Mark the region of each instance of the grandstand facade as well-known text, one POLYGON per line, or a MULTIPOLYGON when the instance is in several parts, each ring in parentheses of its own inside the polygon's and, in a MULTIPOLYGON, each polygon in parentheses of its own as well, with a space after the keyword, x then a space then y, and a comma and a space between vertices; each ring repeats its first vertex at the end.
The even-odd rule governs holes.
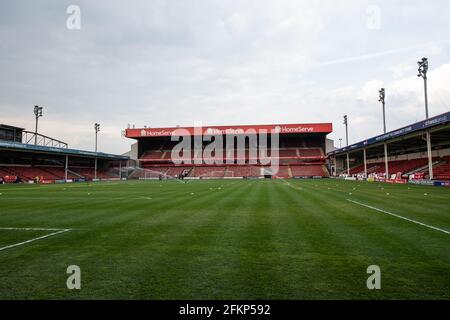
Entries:
POLYGON ((435 180, 450 181, 450 112, 442 114, 389 132, 333 151, 328 153, 331 171, 334 176, 344 176, 356 178, 370 178, 380 181, 398 182, 417 181, 429 182, 435 180), (427 134, 430 138, 430 144, 427 143, 427 134))
POLYGON ((131 158, 137 159, 139 166, 142 170, 136 170, 131 177, 143 179, 169 178, 178 177, 197 179, 224 178, 292 178, 329 177, 329 172, 326 166, 326 153, 331 143, 326 137, 332 130, 332 123, 318 123, 314 124, 295 124, 273 125, 196 127, 148 128, 129 128, 125 130, 125 136, 137 141, 132 147, 131 158), (190 148, 182 150, 179 161, 176 149, 182 139, 187 140, 190 148), (267 153, 262 153, 260 148, 255 151, 255 145, 267 140, 267 153), (211 144, 218 141, 223 142, 223 148, 218 147, 211 151, 211 144), (277 163, 278 168, 274 169, 273 162, 277 163), (268 157, 272 160, 271 164, 267 163, 268 157))
POLYGON ((39 134, 35 135, 20 128, 4 125, 0 125, 0 181, 8 183, 22 182, 26 183, 30 182, 47 183, 79 181, 104 180, 120 179, 122 175, 122 163, 124 166, 128 160, 126 156, 72 149, 67 148, 67 144, 61 141, 45 136, 39 134), (35 144, 31 143, 33 140, 35 144))

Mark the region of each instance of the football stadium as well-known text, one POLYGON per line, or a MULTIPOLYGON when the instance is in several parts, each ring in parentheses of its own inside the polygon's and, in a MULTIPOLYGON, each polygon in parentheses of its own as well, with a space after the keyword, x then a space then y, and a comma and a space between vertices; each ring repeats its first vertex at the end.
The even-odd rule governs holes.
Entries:
POLYGON ((320 10, 298 1, 255 5, 203 4, 200 9, 152 1, 130 5, 112 3, 108 10, 92 1, 65 7, 46 0, 42 6, 29 2, 31 10, 25 12, 13 3, 0 5, 0 59, 0 140, 0 300, 151 300, 157 305, 168 300, 176 303, 163 305, 172 315, 205 317, 224 316, 268 316, 276 302, 295 303, 310 300, 450 300, 450 40, 432 30, 448 30, 439 25, 424 27, 430 35, 440 35, 436 41, 411 44, 406 32, 393 27, 423 16, 414 10, 402 11, 383 1, 379 1, 398 16, 385 15, 386 27, 374 18, 385 8, 349 3, 342 7, 330 4, 320 10), (371 16, 362 29, 354 15, 371 16), (208 309, 206 301, 219 302, 221 309, 208 309), (30 28, 15 22, 29 20, 30 28))
POLYGON ((327 136, 332 130, 332 123, 249 126, 150 128, 125 129, 125 137, 135 140, 126 156, 70 149, 61 141, 6 125, 1 126, 1 172, 3 183, 0 195, 2 213, 0 219, 1 297, 8 299, 112 298, 165 299, 448 299, 450 255, 448 244, 450 233, 450 112, 340 149, 335 149, 327 136), (83 269, 83 289, 73 292, 62 286, 67 275, 64 271, 71 264, 83 269), (383 272, 383 290, 367 290, 367 268, 371 265, 379 266, 383 272), (224 150, 221 145, 206 154, 212 134, 218 140, 231 140, 234 148, 224 150), (254 152, 252 141, 264 140, 261 130, 265 131, 267 140, 278 144, 268 144, 267 152, 254 152), (175 135, 188 141, 179 162, 172 155, 177 146, 175 135), (428 131, 431 137, 430 164, 424 137, 428 131), (266 158, 278 164, 276 168, 268 163, 266 158))

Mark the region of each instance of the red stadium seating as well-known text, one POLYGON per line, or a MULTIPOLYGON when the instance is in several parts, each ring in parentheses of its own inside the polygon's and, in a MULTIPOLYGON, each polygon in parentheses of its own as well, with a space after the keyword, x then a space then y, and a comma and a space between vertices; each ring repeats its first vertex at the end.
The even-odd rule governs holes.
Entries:
POLYGON ((11 175, 13 174, 6 169, 1 167, 0 168, 0 177, 2 177, 11 175))
POLYGON ((3 181, 6 183, 13 183, 17 181, 17 176, 13 174, 6 168, 4 168, 0 167, 0 178, 3 178, 3 181))
POLYGON ((360 165, 358 165, 354 167, 350 168, 350 174, 353 175, 359 174, 364 172, 364 165, 362 164, 360 165))
POLYGON ((450 157, 447 157, 443 159, 443 161, 433 167, 433 171, 434 179, 443 180, 450 180, 450 157))
POLYGON ((12 167, 8 167, 9 171, 13 173, 14 175, 19 176, 22 180, 27 181, 32 181, 36 179, 37 178, 40 180, 52 180, 61 179, 61 178, 52 173, 51 173, 46 170, 39 167, 23 166, 10 166, 12 167))
POLYGON ((280 149, 279 152, 279 156, 282 157, 298 157, 297 150, 298 149, 280 149))
MULTIPOLYGON (((324 155, 323 150, 319 148, 310 148, 294 149, 278 149, 278 155, 280 159, 293 159, 291 160, 306 158, 310 159, 324 160, 324 155)), ((152 150, 146 152, 140 157, 140 161, 144 163, 162 163, 172 164, 172 154, 170 150, 160 151, 162 150, 152 150)), ((243 150, 243 156, 240 151, 236 150, 231 151, 223 150, 223 154, 222 158, 224 162, 228 159, 234 161, 241 160, 248 163, 251 160, 259 160, 259 150, 255 155, 251 155, 248 149, 243 150)), ((193 149, 191 155, 188 159, 192 162, 196 159, 199 159, 203 156, 201 152, 196 156, 193 149)), ((270 158, 273 154, 269 149, 268 154, 270 158)), ((215 153, 213 152, 210 157, 215 157, 215 153)), ((212 160, 204 158, 203 161, 212 160)))
POLYGON ((162 159, 164 154, 165 153, 159 150, 151 150, 146 152, 142 155, 141 159, 145 160, 149 160, 162 159))
MULTIPOLYGON (((138 169, 132 174, 131 178, 157 178, 161 175, 164 177, 169 176, 174 178, 186 170, 189 172, 189 177, 208 178, 241 177, 259 177, 265 174, 264 173, 259 166, 237 165, 231 166, 199 166, 195 167, 181 166, 148 166, 142 169, 138 169)), ((293 166, 281 165, 275 176, 281 178, 288 178, 292 176, 312 177, 327 177, 328 173, 324 165, 297 165, 293 166), (291 176, 290 170, 292 170, 292 174, 291 176)), ((266 170, 266 174, 270 174, 270 170, 266 170)))
POLYGON ((217 178, 221 178, 225 177, 226 167, 224 166, 222 167, 216 166, 212 167, 195 167, 191 172, 190 176, 193 177, 197 177, 208 178, 206 177, 213 178, 211 177, 217 178))
POLYGON ((309 165, 307 166, 291 166, 292 175, 294 176, 303 177, 325 177, 329 176, 329 175, 324 165, 309 165))
MULTIPOLYGON (((65 169, 61 167, 41 167, 41 169, 46 171, 50 174, 56 177, 59 177, 56 179, 64 179, 65 177, 65 169)), ((81 177, 79 176, 78 176, 68 171, 67 179, 76 179, 81 177)))
POLYGON ((322 150, 320 149, 300 149, 299 151, 300 157, 319 157, 323 156, 322 150))
MULTIPOLYGON (((390 174, 400 173, 403 175, 411 173, 420 168, 425 167, 420 172, 424 173, 426 177, 428 174, 428 167, 427 169, 428 159, 426 158, 419 159, 405 160, 390 161, 388 165, 390 174)), ((450 180, 450 157, 446 157, 442 158, 433 158, 433 161, 440 161, 433 165, 433 171, 434 179, 439 180, 450 180)), ((385 172, 385 166, 384 162, 378 162, 376 163, 371 163, 367 165, 368 170, 368 174, 373 173, 377 174, 381 174, 385 172)), ((350 173, 353 175, 362 174, 364 170, 363 164, 351 168, 350 173)))
POLYGON ((164 173, 168 176, 176 177, 183 173, 184 172, 190 172, 192 169, 192 167, 181 166, 178 166, 174 167, 169 167, 167 171, 164 173))
MULTIPOLYGON (((411 160, 404 160, 390 161, 388 164, 389 173, 392 174, 397 173, 406 174, 427 164, 429 159, 413 159, 411 160)), ((385 172, 385 162, 378 162, 376 163, 371 163, 367 164, 367 168, 368 174, 372 173, 381 174, 385 172)), ((351 168, 350 174, 355 175, 364 173, 364 168, 363 164, 351 168)))
MULTIPOLYGON (((65 169, 62 167, 38 166, 33 167, 31 166, 2 166, 0 172, 0 176, 5 175, 14 175, 20 177, 24 181, 33 181, 37 179, 41 181, 44 180, 61 180, 65 179, 65 169)), ((95 175, 94 172, 94 168, 69 168, 67 179, 76 179, 80 178, 93 179, 95 175)), ((113 174, 107 170, 103 170, 99 169, 97 172, 97 178, 104 179, 117 178, 117 174, 113 174)))
MULTIPOLYGON (((215 157, 214 151, 211 155, 212 159, 203 158, 202 164, 196 163, 203 155, 201 152, 196 156, 193 149, 188 160, 193 164, 191 165, 186 163, 183 167, 179 166, 175 166, 171 158, 172 154, 170 149, 170 145, 165 144, 165 151, 162 146, 155 145, 152 150, 145 151, 140 158, 142 168, 147 170, 136 170, 131 177, 138 178, 156 178, 161 175, 165 176, 176 177, 186 169, 189 173, 188 177, 211 178, 238 177, 259 177, 266 174, 270 176, 271 172, 262 170, 260 165, 253 165, 253 162, 262 162, 260 156, 259 151, 255 154, 250 154, 249 149, 241 150, 235 149, 231 151, 223 150, 223 155, 222 162, 212 167, 211 162, 215 157), (233 165, 229 165, 231 160, 233 165)), ((274 176, 284 178, 288 178, 294 175, 306 177, 309 176, 317 176, 324 177, 329 175, 325 167, 325 156, 320 141, 311 140, 307 139, 287 141, 283 142, 282 147, 278 150, 279 170, 274 176), (295 168, 295 175, 290 169, 295 168)), ((273 157, 275 153, 268 149, 267 153, 269 158, 273 157)))
MULTIPOLYGON (((71 168, 71 172, 72 171, 87 179, 94 179, 95 175, 95 169, 93 168, 71 168)), ((103 170, 99 169, 97 171, 97 179, 105 179, 118 178, 118 174, 113 174, 107 170, 103 170)))
POLYGON ((277 177, 282 178, 287 178, 291 176, 290 173, 289 166, 285 166, 281 165, 283 166, 279 166, 278 172, 274 175, 277 177))
POLYGON ((156 179, 162 176, 166 176, 166 173, 169 168, 167 167, 148 167, 144 168, 135 170, 134 171, 129 177, 130 178, 143 179, 156 179))
POLYGON ((164 150, 163 155, 161 159, 167 160, 171 159, 172 156, 171 151, 165 151, 164 150))
POLYGON ((256 166, 228 166, 226 170, 225 175, 227 177, 257 177, 261 176, 261 168, 256 166))

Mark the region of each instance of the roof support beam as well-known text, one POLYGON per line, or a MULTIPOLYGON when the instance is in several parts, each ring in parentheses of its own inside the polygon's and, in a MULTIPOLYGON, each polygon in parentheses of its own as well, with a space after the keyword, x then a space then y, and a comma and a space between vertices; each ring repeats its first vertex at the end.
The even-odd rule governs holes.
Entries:
POLYGON ((431 141, 431 134, 428 130, 426 133, 427 147, 428 158, 429 174, 429 179, 432 180, 433 178, 433 162, 432 158, 431 141))
POLYGON ((334 175, 336 178, 337 174, 337 163, 336 156, 333 157, 334 161, 334 175))
POLYGON ((347 164, 347 175, 350 176, 350 164, 349 157, 349 153, 347 153, 347 162, 346 160, 347 164))
POLYGON ((66 155, 65 160, 65 179, 66 183, 68 179, 68 157, 70 156, 66 155))
POLYGON ((364 170, 364 178, 368 179, 367 178, 367 161, 366 152, 366 148, 364 148, 363 150, 363 154, 364 170))
POLYGON ((385 164, 385 178, 388 179, 389 179, 389 175, 388 160, 388 152, 387 143, 384 143, 384 148, 385 164))
POLYGON ((97 157, 95 158, 94 171, 94 179, 97 179, 97 157))

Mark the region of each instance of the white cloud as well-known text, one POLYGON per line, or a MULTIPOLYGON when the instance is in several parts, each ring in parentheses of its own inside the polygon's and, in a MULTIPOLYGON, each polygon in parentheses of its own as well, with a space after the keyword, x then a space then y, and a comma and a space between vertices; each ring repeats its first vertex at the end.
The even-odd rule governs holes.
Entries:
POLYGON ((351 125, 351 141, 360 140, 381 131, 381 114, 377 96, 379 87, 385 86, 387 91, 388 125, 391 129, 423 117, 423 91, 421 82, 415 75, 416 61, 423 55, 430 56, 430 112, 434 114, 448 110, 450 62, 447 10, 450 6, 446 1, 422 3, 403 5, 387 1, 379 1, 383 22, 379 31, 366 29, 367 3, 359 1, 302 1, 294 0, 272 1, 166 1, 162 0, 123 2, 78 1, 82 11, 82 29, 74 33, 65 29, 66 7, 51 1, 25 1, 25 5, 7 1, 0 4, 0 101, 1 121, 33 128, 32 108, 36 103, 45 107, 41 127, 44 133, 67 141, 74 148, 92 149, 94 121, 102 123, 101 150, 122 153, 132 141, 121 138, 119 133, 128 124, 159 126, 190 125, 197 119, 209 124, 295 122, 334 122, 335 129, 334 137, 343 137, 342 115, 348 113, 351 125), (416 25, 409 23, 420 18, 423 23, 416 25), (430 39, 428 43, 419 39, 430 39))
POLYGON ((400 78, 405 76, 406 74, 414 72, 415 71, 412 71, 414 66, 410 63, 401 63, 394 66, 390 69, 393 74, 394 78, 400 78))

